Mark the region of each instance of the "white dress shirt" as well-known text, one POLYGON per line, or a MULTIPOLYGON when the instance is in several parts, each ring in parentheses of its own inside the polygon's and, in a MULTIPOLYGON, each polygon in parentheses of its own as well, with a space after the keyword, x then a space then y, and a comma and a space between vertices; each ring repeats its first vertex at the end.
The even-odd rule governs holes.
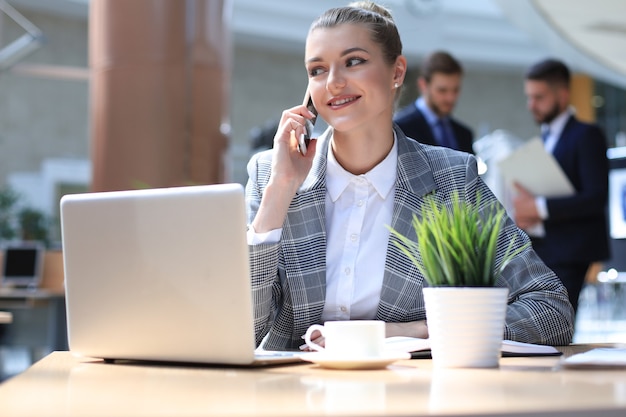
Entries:
MULTIPOLYGON (((542 132, 548 130, 549 132, 544 142, 544 149, 549 153, 553 153, 567 121, 573 113, 572 109, 569 108, 563 112, 550 123, 541 125, 542 132)), ((542 220, 546 220, 549 216, 546 198, 543 196, 536 196, 535 203, 538 213, 542 220)), ((542 221, 525 230, 529 235, 535 237, 545 237, 545 228, 542 221)))
POLYGON ((382 285, 387 248, 390 233, 387 227, 391 224, 397 164, 397 144, 394 136, 394 145, 385 159, 365 175, 354 175, 344 170, 336 160, 330 146, 328 155, 326 209, 327 248, 326 301, 322 316, 323 321, 357 319, 374 319, 378 307, 382 285))
MULTIPOLYGON (((388 243, 390 233, 387 226, 391 225, 397 166, 397 141, 394 134, 394 143, 392 149, 383 161, 366 174, 354 175, 348 172, 336 161, 330 145, 328 151, 326 181, 327 191, 325 204, 327 240, 326 257, 326 299, 321 322, 326 321, 375 318, 380 298, 388 243)), ((266 233, 258 234, 250 226, 248 234, 248 244, 255 244, 279 241, 282 229, 277 229, 266 233)))

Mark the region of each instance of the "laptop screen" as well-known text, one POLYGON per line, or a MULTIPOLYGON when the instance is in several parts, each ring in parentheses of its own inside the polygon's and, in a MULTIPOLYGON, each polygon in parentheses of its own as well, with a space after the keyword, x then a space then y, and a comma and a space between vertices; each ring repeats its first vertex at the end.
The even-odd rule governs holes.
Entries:
POLYGON ((39 244, 35 243, 23 244, 8 244, 4 248, 2 278, 4 286, 14 286, 18 287, 25 286, 36 286, 40 283, 41 274, 43 247, 39 244))

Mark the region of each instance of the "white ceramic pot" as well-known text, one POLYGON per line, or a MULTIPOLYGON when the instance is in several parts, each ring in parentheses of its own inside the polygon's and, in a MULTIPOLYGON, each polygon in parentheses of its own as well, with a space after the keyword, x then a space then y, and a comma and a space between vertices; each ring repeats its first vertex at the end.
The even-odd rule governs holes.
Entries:
POLYGON ((423 290, 433 363, 433 367, 456 368, 483 368, 498 367, 507 305, 508 288, 492 287, 425 287, 423 290))

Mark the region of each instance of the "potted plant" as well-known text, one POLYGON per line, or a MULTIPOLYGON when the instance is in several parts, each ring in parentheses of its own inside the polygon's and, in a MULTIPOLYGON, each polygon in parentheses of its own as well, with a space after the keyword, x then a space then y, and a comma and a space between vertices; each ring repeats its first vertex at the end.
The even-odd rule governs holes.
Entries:
POLYGON ((10 240, 16 237, 17 234, 15 228, 15 206, 20 197, 10 188, 6 187, 0 190, 0 240, 10 240))
POLYGON ((433 362, 436 367, 496 367, 499 361, 509 288, 495 286, 498 278, 507 265, 515 256, 528 247, 528 243, 516 248, 516 239, 511 240, 502 257, 497 258, 498 238, 507 218, 504 208, 496 203, 483 203, 479 194, 475 203, 467 202, 454 193, 448 205, 440 204, 432 195, 426 198, 420 215, 414 213, 412 225, 416 237, 410 238, 391 229, 392 240, 416 266, 428 284, 423 290, 433 362))
POLYGON ((25 241, 41 241, 46 247, 49 243, 48 229, 49 231, 49 222, 47 216, 42 211, 29 207, 23 207, 18 213, 18 220, 21 231, 21 239, 25 241))
POLYGON ((22 197, 10 187, 4 187, 0 192, 0 241, 4 240, 39 241, 49 246, 49 230, 50 222, 45 213, 35 208, 25 205, 20 201, 22 197))

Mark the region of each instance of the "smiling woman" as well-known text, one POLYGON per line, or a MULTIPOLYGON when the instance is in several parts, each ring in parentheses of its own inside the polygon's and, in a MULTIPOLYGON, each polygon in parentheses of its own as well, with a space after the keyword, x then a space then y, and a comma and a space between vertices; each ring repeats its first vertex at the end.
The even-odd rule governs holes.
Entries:
POLYGON ((393 141, 391 118, 398 85, 402 84, 406 70, 406 60, 401 54, 401 44, 396 32, 397 42, 386 42, 388 20, 381 16, 375 31, 371 31, 362 25, 341 22, 347 19, 346 15, 339 12, 313 26, 306 43, 305 63, 309 77, 309 88, 313 101, 321 116, 334 128, 335 142, 335 155, 338 161, 346 170, 356 175, 364 174, 382 161, 392 147, 393 141), (336 40, 329 45, 325 41, 330 35, 336 40), (393 49, 380 48, 389 44, 393 49))
MULTIPOLYGON (((265 347, 272 349, 298 349, 309 325, 338 320, 381 320, 386 322, 386 336, 428 337, 422 291, 424 276, 400 248, 390 243, 390 228, 409 237, 414 214, 421 217, 422 207, 430 197, 444 206, 450 205, 455 195, 472 204, 499 205, 496 199, 478 175, 475 158, 469 154, 445 148, 423 145, 407 137, 392 121, 395 100, 406 73, 406 63, 399 34, 389 10, 370 2, 357 2, 348 6, 328 10, 312 23, 307 37, 304 62, 309 76, 308 89, 320 117, 330 126, 319 138, 312 138, 305 156, 298 151, 298 139, 306 122, 315 116, 302 104, 283 111, 272 149, 255 155, 249 163, 246 197, 248 207, 250 258, 257 344, 265 339, 265 347)), ((565 290, 554 273, 545 266, 527 245, 528 239, 507 216, 497 240, 496 263, 501 263, 509 242, 515 241, 520 254, 505 267, 496 285, 510 289, 504 338, 518 341, 551 344, 569 344, 573 333, 572 310, 565 290)), ((316 344, 324 344, 320 335, 312 334, 316 344)))

